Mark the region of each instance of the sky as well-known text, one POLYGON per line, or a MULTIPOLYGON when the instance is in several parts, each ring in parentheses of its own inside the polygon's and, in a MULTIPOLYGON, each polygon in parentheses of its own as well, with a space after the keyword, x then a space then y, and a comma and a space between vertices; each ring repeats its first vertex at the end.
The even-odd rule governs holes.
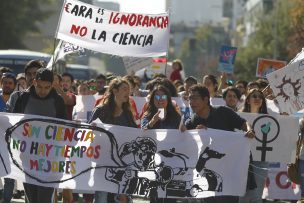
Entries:
POLYGON ((136 13, 151 14, 155 14, 164 13, 165 11, 165 0, 113 0, 111 1, 120 3, 120 6, 121 12, 136 13))

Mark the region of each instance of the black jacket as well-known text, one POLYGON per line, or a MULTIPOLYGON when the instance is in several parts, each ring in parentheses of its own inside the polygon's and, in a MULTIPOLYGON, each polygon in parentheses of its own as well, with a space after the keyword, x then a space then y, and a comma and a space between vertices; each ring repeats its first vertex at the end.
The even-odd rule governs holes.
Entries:
MULTIPOLYGON (((43 104, 45 100, 52 99, 54 100, 55 112, 56 110, 55 116, 56 118, 67 119, 66 109, 63 98, 59 95, 57 93, 52 87, 52 89, 48 95, 44 98, 39 97, 36 93, 35 88, 33 85, 29 90, 30 91, 26 91, 22 92, 17 100, 13 109, 13 112, 16 113, 24 113, 25 110, 27 106, 32 104, 28 102, 31 96, 32 97, 42 101, 43 104)), ((49 106, 44 106, 41 108, 49 108, 49 106)))

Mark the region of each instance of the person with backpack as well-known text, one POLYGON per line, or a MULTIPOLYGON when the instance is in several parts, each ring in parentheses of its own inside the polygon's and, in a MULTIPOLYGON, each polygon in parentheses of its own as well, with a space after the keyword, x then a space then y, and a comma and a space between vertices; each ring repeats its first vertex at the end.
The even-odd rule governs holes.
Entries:
MULTIPOLYGON (((50 69, 41 68, 37 70, 37 71, 33 81, 33 85, 28 90, 21 93, 16 102, 13 108, 13 113, 19 113, 36 115, 52 117, 56 118, 67 119, 66 110, 65 106, 64 101, 60 95, 56 91, 52 86, 54 78, 53 73, 50 69)), ((53 188, 35 185, 34 184, 24 183, 25 195, 26 199, 28 203, 53 203, 54 199, 55 189, 53 188)))

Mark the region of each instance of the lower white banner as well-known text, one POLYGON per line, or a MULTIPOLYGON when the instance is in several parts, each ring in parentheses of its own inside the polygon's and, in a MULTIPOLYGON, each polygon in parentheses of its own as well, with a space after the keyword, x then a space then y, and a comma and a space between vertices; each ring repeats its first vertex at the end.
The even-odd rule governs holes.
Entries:
POLYGON ((115 193, 123 193, 143 196, 176 197, 192 197, 199 198, 218 195, 227 195, 242 196, 246 188, 250 146, 250 140, 244 137, 244 133, 230 132, 210 129, 206 130, 191 130, 183 133, 177 130, 143 130, 132 128, 99 124, 95 126, 52 118, 18 114, 0 113, 0 130, 2 135, 0 141, 0 176, 6 176, 25 182, 40 185, 59 188, 68 188, 80 190, 105 191, 115 193))
POLYGON ((255 132, 256 137, 255 138, 251 145, 251 151, 253 156, 253 160, 258 161, 278 162, 289 163, 294 161, 296 145, 297 139, 298 141, 299 123, 298 118, 293 117, 289 116, 284 116, 276 114, 268 115, 270 114, 262 114, 244 113, 238 112, 239 115, 250 123, 255 132))
POLYGON ((271 163, 269 167, 268 176, 266 180, 265 187, 263 193, 263 199, 271 199, 292 200, 297 200, 301 199, 301 191, 300 186, 293 183, 288 179, 287 172, 287 164, 281 163, 271 163))

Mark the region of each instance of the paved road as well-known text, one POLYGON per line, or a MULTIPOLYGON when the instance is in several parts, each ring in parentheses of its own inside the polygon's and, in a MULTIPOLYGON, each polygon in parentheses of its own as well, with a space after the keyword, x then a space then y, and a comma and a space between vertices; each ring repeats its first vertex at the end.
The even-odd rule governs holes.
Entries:
MULTIPOLYGON (((283 201, 267 201, 264 203, 295 203, 297 202, 283 201)), ((149 203, 149 201, 147 200, 138 199, 134 199, 133 202, 134 203, 149 203)), ((20 199, 15 199, 10 202, 14 203, 22 203, 26 202, 24 200, 24 198, 20 199)), ((180 203, 199 203, 199 201, 195 201, 185 200, 184 201, 180 201, 180 203)), ((83 203, 82 199, 80 198, 79 202, 77 203, 83 203)), ((62 201, 57 202, 60 203, 62 203, 62 201)))

